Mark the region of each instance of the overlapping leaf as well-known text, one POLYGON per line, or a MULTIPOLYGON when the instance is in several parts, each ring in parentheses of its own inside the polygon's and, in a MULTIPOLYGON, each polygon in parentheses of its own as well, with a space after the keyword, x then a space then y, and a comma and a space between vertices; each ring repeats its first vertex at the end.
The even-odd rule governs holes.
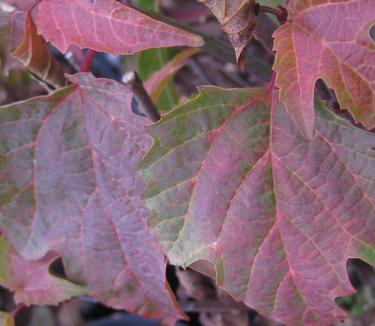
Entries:
POLYGON ((346 258, 357 257, 375 265, 375 150, 375 135, 357 129, 318 104, 316 124, 311 141, 305 138, 282 105, 277 103, 277 93, 271 102, 270 91, 263 89, 226 90, 207 87, 201 89, 199 96, 166 115, 149 130, 155 138, 154 146, 143 161, 143 173, 149 185, 144 197, 150 210, 152 227, 172 263, 184 266, 207 259, 215 266, 217 282, 235 298, 258 310, 261 314, 272 317, 289 325, 329 325, 346 314, 335 305, 335 297, 351 294, 353 290, 346 271, 346 258))
POLYGON ((103 79, 97 80, 87 74, 80 74, 69 78, 75 85, 45 97, 41 97, 0 108, 0 224, 9 242, 25 260, 38 260, 53 251, 62 257, 68 278, 87 287, 88 293, 110 306, 137 312, 161 320, 167 324, 172 324, 184 315, 176 308, 174 300, 166 284, 164 258, 147 226, 148 212, 141 197, 145 184, 136 173, 139 161, 147 150, 151 141, 145 132, 145 120, 131 112, 132 91, 113 81, 103 79))
POLYGON ((50 253, 38 261, 27 261, 17 254, 9 245, 2 236, 0 239, 0 284, 15 292, 15 301, 24 303, 28 305, 33 304, 57 304, 74 296, 80 295, 85 293, 86 289, 70 282, 52 275, 49 271, 49 267, 52 262, 58 258, 55 253, 50 253))
POLYGON ((16 58, 20 61, 34 74, 40 79, 53 87, 59 88, 62 87, 67 86, 68 82, 64 76, 64 72, 61 66, 53 56, 50 51, 47 44, 43 38, 37 34, 37 31, 31 15, 27 15, 25 25, 24 37, 21 43, 12 53, 12 56, 16 58))
POLYGON ((145 88, 149 93, 152 100, 156 102, 162 94, 163 90, 167 87, 168 84, 179 70, 185 65, 187 60, 192 56, 198 53, 200 49, 191 48, 193 49, 187 49, 177 54, 171 61, 167 63, 159 70, 155 72, 149 77, 145 83, 145 88))
POLYGON ((235 50, 237 61, 240 61, 241 58, 245 49, 249 44, 252 39, 254 29, 256 24, 255 5, 255 0, 199 0, 207 5, 218 20, 223 29, 227 34, 235 50))
MULTIPOLYGON (((173 57, 176 52, 176 50, 172 48, 153 48, 136 54, 136 69, 142 81, 146 81, 152 75, 163 68, 173 57)), ((179 102, 179 95, 176 87, 173 81, 171 79, 165 86, 157 101, 154 102, 160 112, 168 112, 179 102)), ((158 0, 139 0, 134 2, 139 8, 159 13, 160 11, 160 5, 158 0)))
POLYGON ((276 84, 280 89, 280 98, 305 135, 311 137, 313 133, 314 123, 314 89, 317 79, 322 78, 329 86, 335 90, 338 100, 342 109, 348 109, 356 120, 370 129, 375 127, 375 43, 371 38, 369 33, 371 26, 375 24, 375 9, 374 2, 370 0, 320 1, 308 1, 294 0, 289 2, 289 21, 275 33, 275 47, 277 54, 274 68, 277 72, 276 84))
POLYGON ((114 54, 131 54, 143 50, 151 48, 178 46, 187 46, 198 47, 203 45, 203 39, 199 36, 182 30, 152 18, 114 0, 99 1, 79 0, 45 0, 40 3, 39 11, 38 30, 47 40, 52 42, 61 52, 66 52, 71 43, 81 47, 114 54))

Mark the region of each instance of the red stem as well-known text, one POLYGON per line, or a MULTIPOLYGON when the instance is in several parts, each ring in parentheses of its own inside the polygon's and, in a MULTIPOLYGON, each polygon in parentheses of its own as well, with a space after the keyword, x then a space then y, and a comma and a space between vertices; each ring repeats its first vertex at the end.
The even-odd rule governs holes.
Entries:
POLYGON ((12 310, 11 314, 13 318, 15 318, 19 312, 23 310, 25 307, 26 309, 26 305, 21 303, 22 304, 18 304, 15 308, 15 309, 12 310))
POLYGON ((288 16, 288 12, 287 9, 281 6, 278 6, 278 12, 276 16, 276 17, 281 25, 285 24, 287 21, 288 16))
POLYGON ((80 72, 89 72, 92 64, 92 62, 95 56, 96 52, 94 50, 90 49, 89 49, 82 64, 80 68, 80 72))
POLYGON ((268 89, 271 91, 272 91, 276 88, 275 84, 276 78, 276 72, 273 72, 273 74, 270 82, 268 83, 267 88, 268 89))
POLYGON ((256 8, 256 13, 261 12, 266 12, 271 14, 275 16, 278 20, 281 25, 285 24, 287 20, 288 14, 287 9, 281 6, 279 6, 276 8, 260 5, 258 4, 256 8))
POLYGON ((28 12, 26 13, 31 13, 36 6, 42 1, 40 0, 34 0, 29 6, 26 11, 28 12))

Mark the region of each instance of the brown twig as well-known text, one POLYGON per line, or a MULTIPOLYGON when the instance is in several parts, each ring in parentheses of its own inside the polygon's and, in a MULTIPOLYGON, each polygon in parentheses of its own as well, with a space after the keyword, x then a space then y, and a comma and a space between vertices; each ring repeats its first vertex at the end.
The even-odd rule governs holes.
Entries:
POLYGON ((256 8, 256 12, 258 13, 260 12, 264 12, 269 13, 275 16, 279 15, 278 14, 278 9, 276 8, 266 6, 262 5, 260 5, 258 4, 256 8))
POLYGON ((276 89, 276 72, 273 72, 272 78, 271 79, 267 86, 267 87, 270 91, 274 91, 272 90, 276 89))
POLYGON ((136 72, 132 71, 127 73, 123 76, 123 83, 128 86, 132 88, 135 98, 140 103, 142 107, 149 119, 153 122, 160 120, 160 115, 155 105, 152 101, 149 95, 145 89, 141 80, 136 72))
POLYGON ((249 309, 245 305, 237 302, 223 302, 219 300, 212 300, 208 299, 203 301, 178 301, 179 305, 183 311, 188 312, 219 312, 240 311, 246 311, 249 309))

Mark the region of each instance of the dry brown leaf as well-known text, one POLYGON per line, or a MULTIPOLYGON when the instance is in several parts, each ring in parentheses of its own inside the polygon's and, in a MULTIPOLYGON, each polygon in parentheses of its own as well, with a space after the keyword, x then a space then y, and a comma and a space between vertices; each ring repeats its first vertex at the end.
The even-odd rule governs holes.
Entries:
POLYGON ((218 20, 222 28, 227 34, 235 50, 237 61, 240 62, 245 49, 249 44, 253 37, 254 29, 256 25, 257 17, 255 13, 256 5, 254 0, 198 0, 207 5, 218 20))

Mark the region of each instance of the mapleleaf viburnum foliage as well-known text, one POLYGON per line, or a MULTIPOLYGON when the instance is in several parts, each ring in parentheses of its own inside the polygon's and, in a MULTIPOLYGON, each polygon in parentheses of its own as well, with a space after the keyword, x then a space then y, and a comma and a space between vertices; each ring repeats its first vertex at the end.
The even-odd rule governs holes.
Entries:
MULTIPOLYGON (((165 325, 174 325, 178 319, 187 319, 166 280, 166 263, 186 268, 191 267, 208 275, 236 300, 285 325, 327 326, 347 316, 335 299, 355 293, 346 268, 348 258, 357 258, 375 266, 375 134, 372 130, 375 126, 375 43, 370 33, 375 23, 374 0, 289 0, 287 7, 279 7, 281 1, 261 1, 199 0, 211 10, 234 47, 237 60, 246 65, 247 47, 252 41, 261 10, 274 15, 280 24, 274 34, 274 76, 269 84, 251 88, 226 89, 213 86, 199 86, 198 94, 174 107, 165 107, 165 103, 178 103, 175 97, 163 102, 161 120, 152 122, 147 117, 134 113, 134 106, 152 106, 169 86, 173 76, 191 57, 210 47, 209 36, 196 34, 192 28, 121 1, 109 0, 51 0, 27 1, 8 0, 0 2, 0 32, 0 73, 24 68, 47 89, 49 93, 0 106, 0 284, 13 292, 16 303, 31 305, 57 304, 76 296, 88 295, 113 308, 125 310, 158 320, 165 325), (111 79, 94 77, 87 69, 87 60, 94 51, 125 56, 171 47, 189 47, 168 61, 163 58, 161 66, 136 86, 124 78, 122 83, 111 79), (68 74, 54 55, 57 50, 79 57, 83 49, 89 49, 80 71, 68 74), (330 102, 319 99, 314 93, 319 78, 333 91, 344 114, 335 113, 330 102), (51 265, 62 261, 64 277, 51 273, 51 265)), ((1 311, 0 321, 12 326, 14 315, 1 311)))

